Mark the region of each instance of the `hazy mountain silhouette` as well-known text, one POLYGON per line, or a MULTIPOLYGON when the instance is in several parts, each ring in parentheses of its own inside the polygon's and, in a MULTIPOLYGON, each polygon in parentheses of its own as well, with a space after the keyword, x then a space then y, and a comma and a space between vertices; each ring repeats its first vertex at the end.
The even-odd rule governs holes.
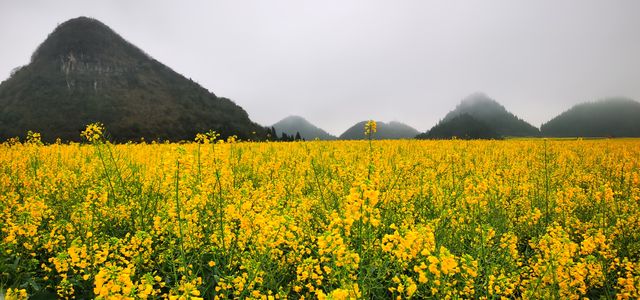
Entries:
POLYGON ((418 135, 416 138, 421 139, 449 139, 455 137, 461 139, 497 139, 501 137, 495 130, 485 123, 476 119, 467 113, 463 113, 447 120, 441 121, 427 132, 418 135))
POLYGON ((541 126, 542 134, 546 136, 565 137, 640 137, 640 103, 631 99, 623 98, 611 98, 593 102, 578 104, 567 110, 541 126))
MULTIPOLYGON (((419 132, 414 128, 400 122, 394 121, 387 123, 377 121, 377 132, 373 136, 374 139, 401 139, 414 138, 419 132)), ((362 121, 352 126, 339 136, 339 139, 344 140, 354 140, 367 139, 364 133, 366 121, 362 121)))
MULTIPOLYGON (((475 93, 462 100, 453 111, 449 112, 441 122, 446 122, 462 114, 468 114, 476 120, 485 124, 494 130, 499 136, 539 136, 539 130, 535 127, 514 115, 508 111, 500 104, 496 101, 481 93, 475 93)), ((457 121, 459 126, 461 121, 457 121)))
POLYGON ((212 129, 220 132, 222 136, 236 135, 244 139, 261 139, 266 132, 264 128, 252 122, 245 111, 229 99, 218 97, 204 88, 170 69, 125 40, 100 21, 84 17, 79 17, 60 24, 37 49, 33 54, 29 64, 14 71, 10 78, 0 84, 0 139, 16 136, 23 136, 28 129, 41 132, 45 140, 51 141, 58 137, 67 140, 78 140, 80 132, 87 124, 98 121, 105 124, 113 139, 120 141, 144 139, 167 139, 171 140, 192 139, 196 133, 212 129))
POLYGON ((302 117, 298 116, 289 116, 285 118, 272 125, 273 129, 274 127, 279 137, 283 132, 291 136, 295 136, 298 132, 302 138, 306 140, 312 140, 316 139, 325 140, 333 140, 337 138, 322 129, 317 127, 302 117))

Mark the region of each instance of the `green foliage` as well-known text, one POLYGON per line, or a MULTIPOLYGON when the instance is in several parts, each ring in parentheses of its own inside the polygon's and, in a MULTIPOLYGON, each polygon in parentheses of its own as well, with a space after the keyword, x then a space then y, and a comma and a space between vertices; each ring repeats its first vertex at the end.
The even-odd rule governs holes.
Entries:
POLYGON ((590 103, 584 103, 576 105, 541 126, 542 134, 546 136, 563 137, 640 137, 640 103, 630 99, 620 98, 612 98, 590 103))
POLYGON ((499 139, 500 135, 492 128, 483 122, 479 121, 468 114, 464 113, 445 121, 443 120, 427 132, 415 137, 419 139, 448 139, 452 138, 467 139, 499 139))

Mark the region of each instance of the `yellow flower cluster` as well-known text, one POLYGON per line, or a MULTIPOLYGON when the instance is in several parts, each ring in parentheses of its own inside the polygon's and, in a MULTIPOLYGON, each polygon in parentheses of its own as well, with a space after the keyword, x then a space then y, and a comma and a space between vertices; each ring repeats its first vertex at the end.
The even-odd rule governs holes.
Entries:
POLYGON ((618 293, 616 295, 616 299, 636 299, 640 298, 640 263, 636 261, 637 262, 632 262, 625 258, 622 262, 617 261, 622 269, 618 274, 616 289, 618 293))
POLYGON ((100 123, 94 123, 87 125, 87 126, 84 131, 81 132, 81 137, 82 137, 88 141, 88 142, 93 143, 100 141, 103 137, 105 129, 104 130, 104 125, 100 123))
POLYGON ((195 142, 198 143, 205 144, 214 143, 220 136, 220 134, 215 131, 210 130, 206 133, 197 133, 195 138, 195 142))
POLYGON ((29 298, 25 289, 15 289, 9 288, 4 296, 4 299, 9 300, 25 300, 29 298))
MULTIPOLYGON (((37 145, 42 144, 41 138, 41 134, 37 132, 28 131, 27 133, 26 142, 30 144, 35 144, 37 145)), ((16 143, 15 139, 14 141, 10 141, 10 143, 16 143)))
MULTIPOLYGON (((463 299, 567 299, 598 298, 637 299, 640 295, 640 139, 590 140, 416 141, 359 141, 279 143, 223 140, 214 132, 196 135, 196 143, 103 144, 105 128, 93 123, 81 134, 90 144, 41 144, 34 133, 24 144, 15 139, 0 145, 0 292, 8 299, 42 298, 153 299, 368 299, 372 298, 463 299)), ((376 122, 368 122, 367 134, 376 133, 376 122)))
POLYGON ((369 136, 372 134, 377 132, 377 124, 374 120, 370 120, 366 122, 365 126, 365 130, 364 134, 367 136, 369 136))

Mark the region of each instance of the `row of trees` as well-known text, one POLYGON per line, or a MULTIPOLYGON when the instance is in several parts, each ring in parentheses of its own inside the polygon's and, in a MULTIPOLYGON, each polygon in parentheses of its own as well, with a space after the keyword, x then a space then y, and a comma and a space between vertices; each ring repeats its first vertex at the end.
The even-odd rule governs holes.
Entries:
POLYGON ((272 141, 281 141, 285 142, 298 141, 304 141, 299 132, 298 133, 297 131, 295 135, 289 135, 284 132, 283 131, 280 137, 279 137, 274 127, 270 127, 272 128, 267 128, 267 140, 272 141))

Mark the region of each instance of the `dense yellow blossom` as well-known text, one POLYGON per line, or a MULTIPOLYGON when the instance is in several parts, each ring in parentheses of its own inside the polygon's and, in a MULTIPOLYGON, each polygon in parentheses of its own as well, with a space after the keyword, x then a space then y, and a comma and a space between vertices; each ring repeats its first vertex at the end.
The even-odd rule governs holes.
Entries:
POLYGON ((482 298, 574 299, 597 298, 639 299, 640 295, 640 140, 630 139, 604 140, 394 141, 374 141, 375 121, 366 125, 368 141, 265 143, 239 141, 234 137, 222 139, 215 131, 197 135, 193 143, 110 144, 104 126, 93 123, 81 134, 88 143, 42 145, 39 135, 32 132, 23 144, 17 138, 0 145, 0 290, 7 299, 23 299, 32 295, 48 298, 151 299, 290 299, 427 298, 439 299, 482 298))
POLYGON ((15 289, 9 288, 4 296, 4 299, 9 300, 25 300, 29 298, 25 289, 15 289))

